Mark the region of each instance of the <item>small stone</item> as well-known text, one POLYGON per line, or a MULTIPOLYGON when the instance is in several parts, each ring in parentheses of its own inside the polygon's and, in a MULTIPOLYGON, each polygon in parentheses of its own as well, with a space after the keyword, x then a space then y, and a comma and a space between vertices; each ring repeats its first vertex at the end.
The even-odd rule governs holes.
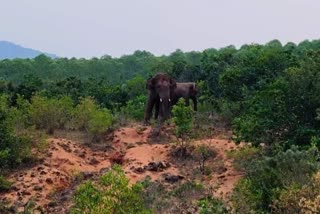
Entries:
POLYGON ((41 186, 35 185, 33 189, 36 191, 41 191, 43 188, 41 186))
POLYGON ((218 174, 222 174, 227 171, 227 168, 225 167, 222 167, 218 168, 217 172, 218 174))
POLYGON ((53 201, 52 201, 48 203, 48 207, 53 207, 57 206, 57 202, 53 201))
POLYGON ((46 178, 45 182, 46 180, 46 183, 51 184, 53 184, 53 180, 50 178, 46 178))
POLYGON ((44 170, 44 167, 40 166, 38 167, 37 168, 38 171, 44 170))
POLYGON ((86 172, 83 172, 84 179, 87 179, 92 177, 93 176, 93 172, 88 171, 84 171, 86 172))
POLYGON ((11 185, 11 189, 14 191, 19 191, 20 190, 17 186, 13 185, 12 187, 11 185))
POLYGON ((220 179, 225 178, 225 175, 221 175, 217 177, 220 179))
POLYGON ((92 165, 95 165, 99 163, 101 163, 94 157, 92 158, 91 159, 89 163, 92 165))
POLYGON ((174 183, 182 179, 184 179, 184 177, 180 175, 165 175, 165 181, 170 183, 174 183))
POLYGON ((140 173, 138 174, 143 173, 145 172, 145 169, 141 167, 137 167, 139 168, 135 168, 132 170, 136 173, 140 173))
POLYGON ((100 171, 101 174, 103 174, 109 171, 111 169, 107 167, 104 168, 101 168, 100 171))
POLYGON ((31 195, 31 193, 29 191, 25 190, 24 190, 20 193, 24 196, 27 195, 31 195))

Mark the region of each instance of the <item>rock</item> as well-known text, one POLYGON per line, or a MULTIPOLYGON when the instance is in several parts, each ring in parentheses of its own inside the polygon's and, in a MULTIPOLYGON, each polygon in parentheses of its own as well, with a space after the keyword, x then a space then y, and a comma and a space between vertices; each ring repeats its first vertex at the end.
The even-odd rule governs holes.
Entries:
POLYGON ((81 152, 78 156, 82 158, 85 158, 86 154, 85 152, 81 152))
POLYGON ((227 168, 225 167, 219 167, 217 171, 218 174, 222 174, 227 171, 227 168))
POLYGON ((25 190, 24 190, 20 193, 24 196, 27 195, 31 195, 31 193, 29 191, 25 190))
POLYGON ((101 168, 100 171, 101 174, 103 174, 109 171, 111 169, 107 167, 104 168, 101 168))
POLYGON ((40 175, 44 175, 48 173, 46 171, 42 171, 41 170, 40 175))
POLYGON ((217 177, 220 179, 225 178, 225 175, 221 175, 217 177))
POLYGON ((44 167, 42 166, 38 166, 40 167, 37 167, 38 172, 39 171, 44 170, 44 167))
POLYGON ((138 168, 135 168, 132 170, 136 173, 141 174, 139 173, 144 173, 145 171, 145 169, 141 167, 136 167, 138 168))
POLYGON ((158 161, 160 162, 151 162, 146 166, 145 167, 146 170, 153 171, 162 171, 162 170, 167 168, 171 165, 162 161, 158 161))
POLYGON ((84 171, 86 172, 83 172, 84 179, 88 179, 92 177, 94 175, 93 172, 88 171, 84 171))
POLYGON ((12 186, 11 187, 12 190, 17 192, 18 190, 19 192, 20 188, 14 185, 12 186))
POLYGON ((45 182, 46 180, 46 183, 51 184, 53 184, 53 180, 50 178, 46 178, 45 182))
POLYGON ((53 201, 50 202, 46 205, 49 207, 53 207, 57 206, 57 202, 53 201))
POLYGON ((113 152, 110 156, 109 159, 112 164, 117 164, 122 165, 124 161, 125 152, 124 154, 124 152, 117 151, 113 152))
POLYGON ((166 175, 165 176, 165 181, 170 183, 174 183, 180 181, 178 180, 184 179, 184 176, 178 175, 172 175, 168 174, 166 175))
POLYGON ((97 163, 101 163, 94 157, 93 158, 92 157, 89 163, 89 164, 94 165, 99 164, 97 163))
POLYGON ((41 191, 43 188, 41 186, 35 185, 33 189, 33 190, 37 191, 41 191))
POLYGON ((58 176, 62 175, 61 174, 59 171, 55 171, 52 173, 58 176))

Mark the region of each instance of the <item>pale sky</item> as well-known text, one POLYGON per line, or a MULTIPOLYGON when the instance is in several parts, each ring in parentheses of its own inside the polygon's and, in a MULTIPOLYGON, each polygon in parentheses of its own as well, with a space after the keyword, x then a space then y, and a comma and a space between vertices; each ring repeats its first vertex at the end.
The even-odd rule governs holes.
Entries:
POLYGON ((137 50, 147 50, 156 55, 168 54, 179 48, 184 51, 196 50, 200 51, 209 48, 220 48, 232 44, 238 46, 247 43, 264 43, 277 38, 283 43, 290 41, 297 43, 307 39, 320 39, 320 0, 314 0, 113 0, 0 0, 0 40, 6 40, 31 48, 65 57, 99 57, 105 54, 117 57, 126 54, 130 54, 137 50))

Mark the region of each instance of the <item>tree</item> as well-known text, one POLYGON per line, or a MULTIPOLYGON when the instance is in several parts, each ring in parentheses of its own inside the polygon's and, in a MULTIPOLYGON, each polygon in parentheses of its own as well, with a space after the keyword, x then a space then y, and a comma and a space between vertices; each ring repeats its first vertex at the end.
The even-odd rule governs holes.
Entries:
POLYGON ((176 134, 178 138, 181 138, 180 145, 181 153, 181 157, 185 157, 186 153, 187 153, 186 142, 188 135, 188 134, 191 130, 193 126, 194 116, 194 112, 191 106, 185 106, 185 100, 182 98, 180 98, 177 104, 173 106, 173 111, 172 109, 173 115, 173 120, 175 124, 176 134))

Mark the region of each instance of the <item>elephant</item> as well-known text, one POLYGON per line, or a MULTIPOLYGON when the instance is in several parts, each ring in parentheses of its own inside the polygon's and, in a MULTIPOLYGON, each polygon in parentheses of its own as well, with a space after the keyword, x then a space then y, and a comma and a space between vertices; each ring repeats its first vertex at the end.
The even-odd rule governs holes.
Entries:
MULTIPOLYGON (((194 111, 197 111, 197 97, 198 89, 196 88, 196 84, 193 82, 177 82, 174 90, 171 97, 170 108, 171 111, 172 106, 176 104, 180 98, 184 98, 186 102, 186 105, 189 106, 189 99, 192 99, 194 104, 193 107, 194 111)), ((159 107, 159 102, 156 102, 155 105, 155 119, 159 118, 158 117, 159 107)))
POLYGON ((172 105, 174 105, 177 103, 180 98, 184 98, 186 101, 186 105, 189 106, 189 99, 192 99, 194 106, 194 111, 197 111, 197 97, 198 89, 196 88, 196 84, 193 82, 179 82, 181 83, 177 83, 176 82, 177 86, 174 91, 172 99, 172 105))
POLYGON ((169 118, 170 114, 171 99, 173 96, 174 91, 177 86, 176 81, 169 76, 168 74, 162 73, 158 73, 153 77, 152 77, 147 80, 146 87, 148 90, 148 97, 146 106, 145 110, 144 119, 145 124, 148 124, 151 117, 153 108, 155 107, 156 114, 160 116, 160 122, 162 122, 169 118))

